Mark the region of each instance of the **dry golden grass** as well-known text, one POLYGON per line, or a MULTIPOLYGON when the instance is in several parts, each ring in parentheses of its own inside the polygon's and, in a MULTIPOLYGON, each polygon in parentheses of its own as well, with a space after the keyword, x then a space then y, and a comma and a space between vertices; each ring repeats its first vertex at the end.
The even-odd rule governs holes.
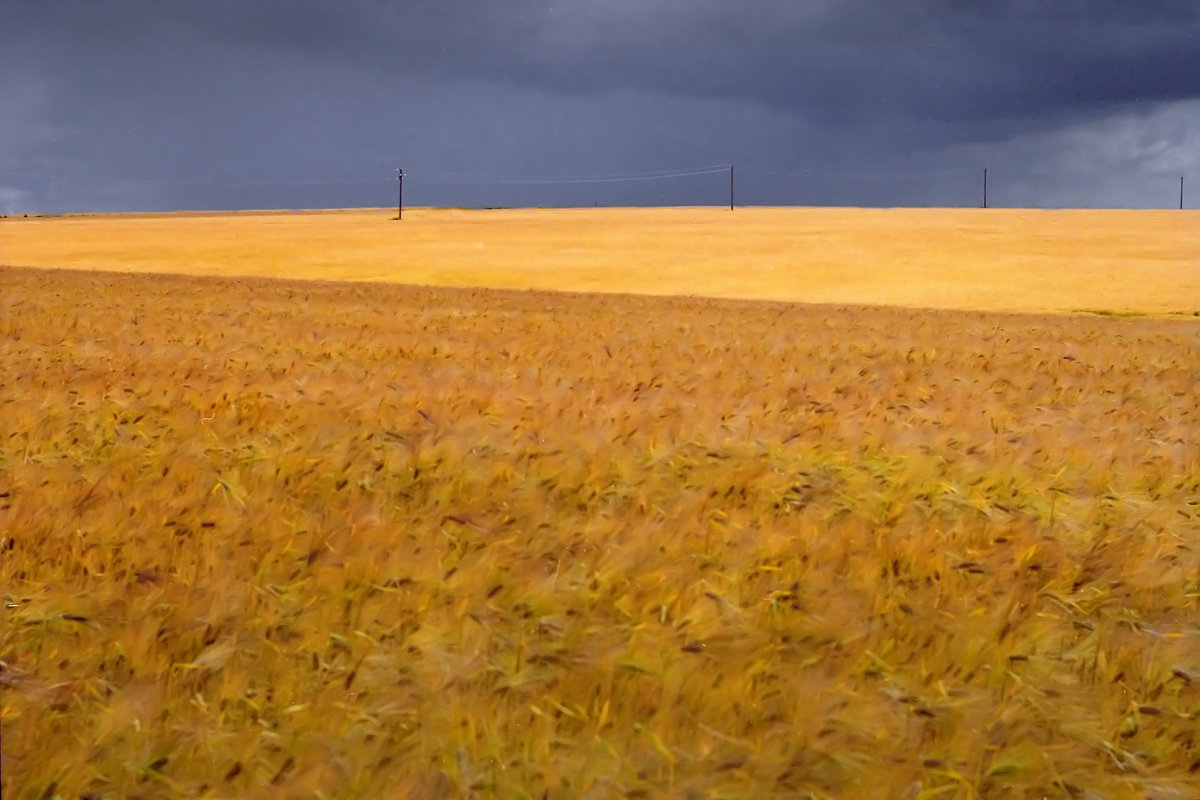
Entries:
POLYGON ((1200 794, 1200 325, 1188 320, 984 314, 704 300, 0 269, 0 561, 4 797, 1026 797, 1185 798, 1200 794))
POLYGON ((414 209, 396 223, 393 210, 199 215, 89 216, 0 220, 0 264, 145 272, 386 281, 412 284, 623 292, 942 308, 1006 310, 1093 310, 1194 313, 1200 310, 1200 216, 1195 212, 749 208, 735 210, 693 209, 597 209, 465 211, 414 209))

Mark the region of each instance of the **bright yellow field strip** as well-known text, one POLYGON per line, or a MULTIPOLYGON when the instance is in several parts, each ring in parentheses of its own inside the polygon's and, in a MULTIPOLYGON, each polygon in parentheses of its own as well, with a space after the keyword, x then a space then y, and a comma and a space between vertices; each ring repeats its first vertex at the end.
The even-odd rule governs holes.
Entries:
POLYGON ((1188 211, 774 208, 673 208, 669 209, 407 210, 401 222, 387 209, 312 212, 77 216, 0 220, 0 264, 123 271, 381 281, 420 284, 693 295, 833 303, 969 309, 1065 311, 1078 309, 1192 313, 1200 309, 1200 213, 1188 211))

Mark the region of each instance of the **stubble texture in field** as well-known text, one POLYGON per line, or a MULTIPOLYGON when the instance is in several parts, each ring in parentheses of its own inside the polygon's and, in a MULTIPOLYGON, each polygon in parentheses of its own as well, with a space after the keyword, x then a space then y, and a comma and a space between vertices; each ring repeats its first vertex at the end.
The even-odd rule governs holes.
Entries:
POLYGON ((720 301, 0 269, 0 582, 3 586, 3 796, 732 797, 1191 797, 1200 789, 1200 327, 1190 321, 1009 315, 720 301))

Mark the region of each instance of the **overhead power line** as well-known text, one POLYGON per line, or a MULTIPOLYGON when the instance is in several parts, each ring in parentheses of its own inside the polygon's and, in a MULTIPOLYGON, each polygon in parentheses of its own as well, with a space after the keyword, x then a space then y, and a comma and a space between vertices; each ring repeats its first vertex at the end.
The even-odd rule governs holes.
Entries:
MULTIPOLYGON (((148 178, 94 175, 72 175, 70 181, 97 184, 131 186, 213 186, 238 188, 255 187, 324 185, 368 185, 386 183, 388 179, 379 177, 355 179, 272 179, 236 180, 217 178, 148 178)), ((11 177, 18 177, 30 180, 49 180, 66 179, 66 176, 48 174, 12 173, 0 173, 0 178, 11 177)))
MULTIPOLYGON (((728 172, 729 164, 723 164, 658 171, 619 174, 521 177, 478 173, 406 171, 404 176, 426 183, 445 183, 511 185, 548 185, 593 184, 663 180, 728 172)), ((86 176, 73 175, 71 180, 98 183, 120 183, 125 185, 170 186, 217 186, 234 188, 257 187, 343 185, 348 186, 381 184, 390 180, 383 177, 332 179, 309 178, 248 179, 145 177, 107 176, 94 175, 86 176)), ((0 173, 0 177, 7 176, 31 179, 59 177, 49 174, 15 173, 0 173)))
POLYGON ((406 177, 413 177, 431 182, 479 184, 534 185, 591 184, 619 182, 647 181, 695 176, 727 172, 729 168, 727 164, 665 171, 608 175, 574 176, 511 177, 465 173, 441 173, 405 172, 406 177))

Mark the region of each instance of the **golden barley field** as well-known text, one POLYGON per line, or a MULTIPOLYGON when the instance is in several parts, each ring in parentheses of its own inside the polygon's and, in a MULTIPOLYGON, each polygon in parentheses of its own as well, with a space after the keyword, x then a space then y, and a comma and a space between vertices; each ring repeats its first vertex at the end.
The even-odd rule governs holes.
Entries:
POLYGON ((284 213, 185 214, 22 218, 0 219, 0 264, 139 272, 382 281, 427 285, 620 292, 959 309, 1192 313, 1200 310, 1200 211, 774 208, 613 209, 407 210, 399 222, 393 209, 284 213))
MULTIPOLYGON (((112 271, 0 267, 0 634, 1 788, 4 798, 208 797, 1188 798, 1200 795, 1200 322, 1191 316, 1035 313, 148 273, 173 270, 369 277, 365 248, 347 262, 292 239, 254 253, 252 230, 277 218, 234 215, 247 232, 226 242, 109 235, 109 245, 60 232, 37 246, 112 271), (138 260, 109 262, 122 246, 138 260)), ((1200 304, 1181 289, 1156 301, 1152 279, 1105 299, 1059 245, 1071 291, 1029 299, 1046 286, 1012 277, 1010 301, 1054 310, 1185 311, 1200 304)), ((98 219, 0 221, 5 263, 22 264, 33 225, 98 225, 98 219)), ((510 277, 508 261, 484 275, 488 283, 566 279, 544 264, 510 277)), ((683 265, 641 276, 655 292, 683 291, 683 265)), ((1167 275, 1177 262, 1149 246, 1130 268, 1167 275)), ((618 264, 614 286, 636 289, 639 272, 618 264)), ((402 258, 388 278, 417 280, 402 258)), ((338 215, 313 214, 315 238, 338 215)), ((688 292, 721 294, 719 278, 688 292)), ((430 237, 410 257, 443 247, 430 237)))

